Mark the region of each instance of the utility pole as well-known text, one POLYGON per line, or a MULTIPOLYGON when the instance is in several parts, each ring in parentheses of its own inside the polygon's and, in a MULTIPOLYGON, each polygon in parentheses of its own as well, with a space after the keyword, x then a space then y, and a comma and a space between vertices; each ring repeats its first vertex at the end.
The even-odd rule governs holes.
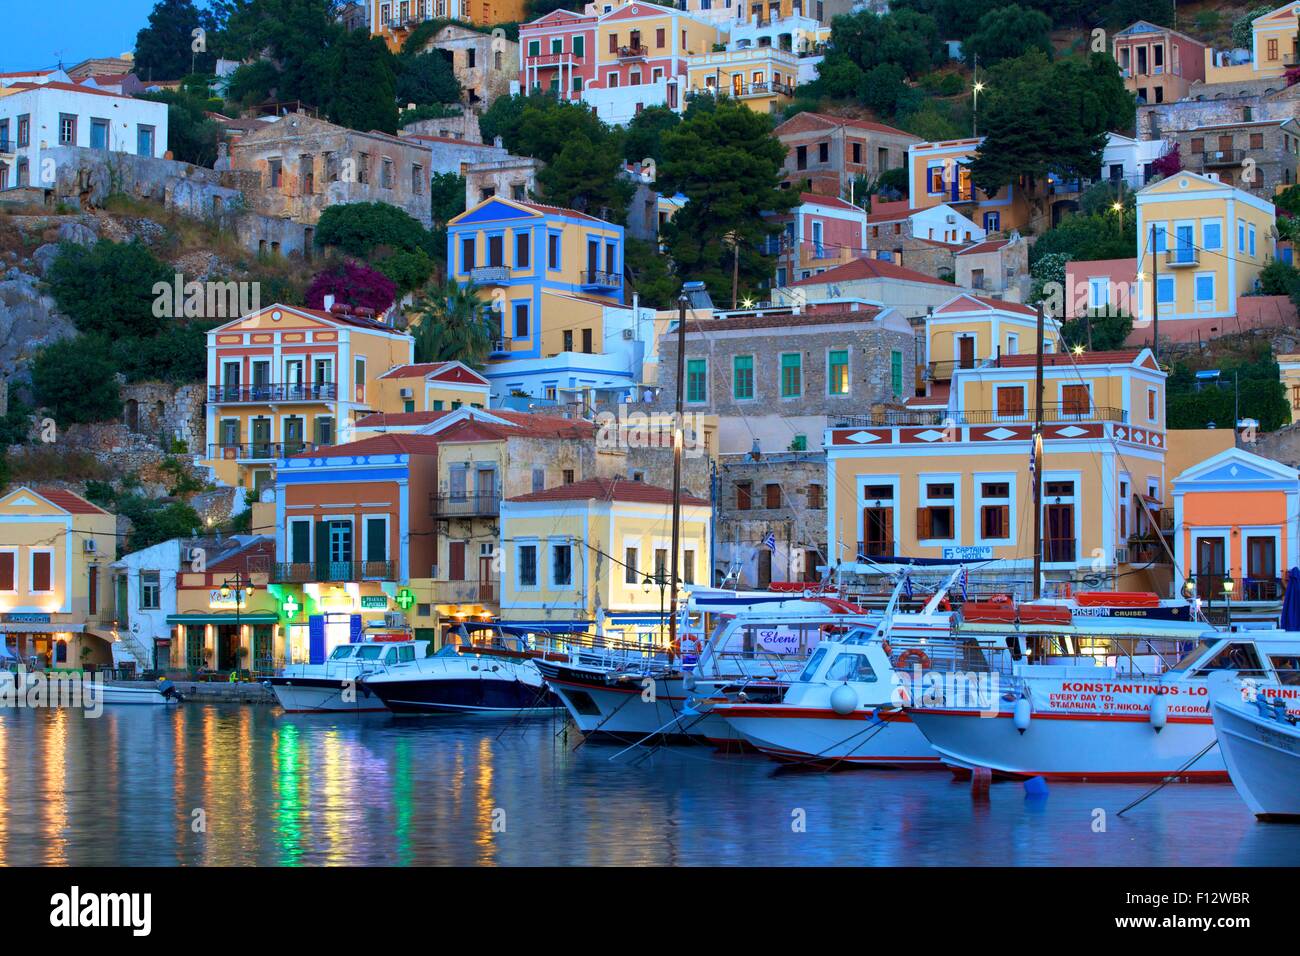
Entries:
POLYGON ((1159 304, 1158 299, 1158 254, 1156 237, 1157 233, 1157 226, 1153 223, 1151 229, 1152 286, 1152 342, 1153 354, 1158 368, 1159 364, 1158 321, 1159 304))
POLYGON ((1037 307, 1036 319, 1037 325, 1036 335, 1037 341, 1035 391, 1035 423, 1031 439, 1032 446, 1031 457, 1034 466, 1032 478, 1033 490, 1033 526, 1034 540, 1032 589, 1034 601, 1041 597, 1042 530, 1042 474, 1043 470, 1042 451, 1043 401, 1044 387, 1044 309, 1041 301, 1037 307))
POLYGON ((688 297, 684 286, 678 298, 679 311, 677 334, 677 386, 673 440, 672 552, 671 557, 669 609, 669 643, 670 655, 677 652, 677 599, 679 575, 681 505, 681 472, 683 437, 682 428, 684 408, 685 328, 688 297))

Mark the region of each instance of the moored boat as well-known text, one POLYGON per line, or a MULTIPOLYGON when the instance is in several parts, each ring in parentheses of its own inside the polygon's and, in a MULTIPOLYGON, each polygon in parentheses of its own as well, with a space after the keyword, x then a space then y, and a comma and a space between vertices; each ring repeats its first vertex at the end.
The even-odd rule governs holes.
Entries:
MULTIPOLYGON (((1256 687, 1247 692, 1254 700, 1244 700, 1242 693, 1230 693, 1237 683, 1231 680, 1223 692, 1211 691, 1211 712, 1218 745, 1232 783, 1252 813, 1261 821, 1300 821, 1300 728, 1287 713, 1285 699, 1261 694, 1256 687)), ((1300 672, 1278 675, 1295 681, 1300 672)))
POLYGON ((560 704, 546 687, 534 660, 538 653, 523 647, 508 647, 501 638, 490 645, 448 645, 434 655, 367 673, 361 681, 362 686, 396 714, 421 714, 538 715, 551 713, 560 704))
POLYGON ((396 668, 426 656, 428 642, 407 639, 403 633, 370 633, 361 641, 336 646, 323 663, 291 665, 265 681, 286 713, 339 712, 371 712, 387 710, 385 704, 364 685, 361 678, 370 673, 389 667, 396 668))

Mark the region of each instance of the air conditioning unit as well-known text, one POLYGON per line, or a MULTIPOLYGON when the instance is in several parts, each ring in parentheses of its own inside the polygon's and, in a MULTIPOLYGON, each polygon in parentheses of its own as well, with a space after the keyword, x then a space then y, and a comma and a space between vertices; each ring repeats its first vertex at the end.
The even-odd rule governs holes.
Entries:
POLYGON ((634 336, 634 330, 629 328, 622 330, 622 336, 624 340, 633 340, 634 336))
POLYGON ((956 223, 957 219, 954 214, 948 214, 945 218, 947 223, 952 224, 956 223))
POLYGON ((414 390, 411 388, 400 388, 400 397, 405 399, 414 397, 414 390))
POLYGON ((83 541, 83 547, 84 553, 93 554, 97 552, 97 542, 93 539, 87 539, 83 541))

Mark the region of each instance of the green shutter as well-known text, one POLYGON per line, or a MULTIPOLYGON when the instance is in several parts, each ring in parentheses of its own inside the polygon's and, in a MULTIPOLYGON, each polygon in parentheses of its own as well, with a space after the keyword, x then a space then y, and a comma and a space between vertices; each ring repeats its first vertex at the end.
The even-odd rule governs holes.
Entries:
POLYGON ((706 402, 706 361, 702 359, 690 359, 687 363, 687 402, 706 402))
POLYGON ((311 529, 309 521, 296 521, 291 524, 291 552, 290 559, 291 563, 307 563, 310 559, 310 533, 311 529))
POLYGON ((583 57, 585 52, 585 37, 580 35, 573 37, 572 44, 572 52, 574 57, 579 59, 583 57))
POLYGON ((788 353, 781 356, 781 379, 782 397, 797 397, 801 395, 802 386, 801 379, 801 353, 788 353))
POLYGON ((386 521, 371 518, 366 520, 366 561, 385 561, 387 558, 386 521))
POLYGON ((329 531, 330 523, 326 521, 317 521, 316 526, 315 561, 318 566, 318 571, 328 566, 329 560, 329 531))
POLYGON ((737 400, 747 400, 754 398, 754 386, 753 371, 754 365, 753 356, 735 356, 733 360, 733 398, 737 400))
POLYGON ((894 397, 900 397, 903 392, 903 371, 902 367, 903 355, 901 351, 895 350, 891 352, 891 385, 894 397))

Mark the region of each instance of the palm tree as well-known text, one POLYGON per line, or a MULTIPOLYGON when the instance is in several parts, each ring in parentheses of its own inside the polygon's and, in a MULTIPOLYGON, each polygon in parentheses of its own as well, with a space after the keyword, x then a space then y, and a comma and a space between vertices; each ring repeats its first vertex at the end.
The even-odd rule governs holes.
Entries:
POLYGON ((473 283, 462 286, 451 280, 446 280, 430 288, 427 296, 416 302, 409 314, 415 343, 416 362, 460 361, 475 367, 483 366, 492 348, 496 324, 473 283))

